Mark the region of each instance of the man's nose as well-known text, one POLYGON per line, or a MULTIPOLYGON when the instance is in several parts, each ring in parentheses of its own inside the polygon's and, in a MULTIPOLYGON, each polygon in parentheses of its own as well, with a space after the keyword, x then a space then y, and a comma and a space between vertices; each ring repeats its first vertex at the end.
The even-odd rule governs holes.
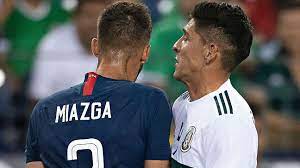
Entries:
POLYGON ((177 53, 179 52, 179 47, 178 49, 177 41, 173 46, 173 51, 177 53))

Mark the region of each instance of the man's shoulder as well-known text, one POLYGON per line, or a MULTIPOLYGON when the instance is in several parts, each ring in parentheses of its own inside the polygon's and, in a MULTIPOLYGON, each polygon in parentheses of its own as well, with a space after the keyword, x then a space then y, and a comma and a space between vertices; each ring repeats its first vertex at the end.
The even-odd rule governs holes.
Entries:
MULTIPOLYGON (((103 90, 102 91, 93 93, 93 97, 97 97, 105 93, 110 92, 110 94, 117 94, 120 96, 129 96, 134 95, 134 96, 138 95, 138 97, 145 96, 166 96, 165 92, 161 89, 150 86, 145 85, 136 83, 124 82, 123 84, 119 83, 118 82, 118 86, 112 86, 114 87, 108 86, 107 88, 103 88, 103 90)), ((42 100, 42 102, 50 104, 63 104, 70 103, 70 101, 74 101, 75 102, 80 101, 80 99, 85 97, 82 97, 82 91, 83 83, 76 85, 67 89, 57 92, 42 100)))
POLYGON ((155 87, 151 86, 138 83, 133 83, 130 87, 132 91, 137 92, 139 94, 145 94, 147 96, 154 96, 163 97, 167 98, 166 94, 162 89, 155 87))
POLYGON ((217 91, 210 95, 210 104, 215 107, 215 110, 219 116, 232 115, 238 115, 244 112, 245 111, 249 112, 251 110, 248 104, 244 98, 239 94, 239 92, 232 87, 231 88, 227 88, 217 91))
POLYGON ((182 93, 175 101, 173 104, 172 110, 174 119, 177 119, 184 110, 183 109, 184 106, 187 101, 188 98, 189 100, 189 94, 187 90, 186 92, 182 93))
POLYGON ((233 138, 242 140, 247 137, 257 137, 257 133, 256 128, 254 122, 254 120, 249 119, 247 120, 239 118, 241 117, 235 116, 228 116, 224 117, 218 117, 214 119, 216 120, 209 122, 203 130, 203 135, 210 137, 221 137, 225 136, 227 137, 223 139, 231 140, 229 139, 233 138))
POLYGON ((75 101, 81 97, 81 92, 82 84, 80 84, 69 88, 55 93, 45 98, 40 100, 38 103, 39 107, 44 107, 55 106, 65 104, 67 104, 72 101, 75 101))
MULTIPOLYGON (((253 117, 251 110, 246 101, 240 96, 236 90, 228 88, 229 89, 225 89, 219 90, 210 94, 206 97, 200 101, 190 104, 188 109, 190 114, 194 116, 191 120, 201 125, 201 127, 208 127, 217 123, 227 125, 235 124, 238 125, 242 122, 244 123, 251 124, 253 117)), ((180 109, 180 106, 175 109, 180 109)), ((178 100, 183 99, 182 97, 178 100)))
POLYGON ((211 116, 212 116, 210 121, 207 125, 213 125, 222 127, 232 126, 234 125, 240 127, 243 125, 248 126, 253 124, 253 115, 251 109, 245 99, 233 88, 229 89, 222 90, 211 95, 210 102, 211 116))

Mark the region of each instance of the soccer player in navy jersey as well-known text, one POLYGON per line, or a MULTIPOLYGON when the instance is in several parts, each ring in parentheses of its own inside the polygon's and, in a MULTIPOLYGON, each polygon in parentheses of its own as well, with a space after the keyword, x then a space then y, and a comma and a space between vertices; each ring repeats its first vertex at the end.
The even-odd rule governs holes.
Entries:
POLYGON ((148 57, 150 48, 149 42, 152 25, 148 9, 141 4, 126 2, 119 2, 108 7, 98 21, 98 31, 97 38, 92 39, 91 47, 94 55, 98 57, 98 66, 96 71, 87 74, 83 83, 66 90, 57 93, 39 102, 34 109, 30 119, 25 152, 27 168, 105 168, 164 168, 169 166, 170 149, 168 139, 171 120, 172 116, 169 104, 164 93, 158 89, 134 83, 143 65, 148 57))

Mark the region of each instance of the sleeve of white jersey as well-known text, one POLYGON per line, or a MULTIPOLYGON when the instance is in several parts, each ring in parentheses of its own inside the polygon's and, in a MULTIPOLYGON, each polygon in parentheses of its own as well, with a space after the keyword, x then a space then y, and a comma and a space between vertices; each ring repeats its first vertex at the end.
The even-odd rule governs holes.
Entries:
POLYGON ((215 121, 209 125, 203 138, 204 140, 204 146, 206 154, 205 165, 206 168, 256 168, 257 162, 258 139, 257 134, 255 127, 253 123, 245 123, 236 118, 224 117, 226 118, 220 118, 215 121))

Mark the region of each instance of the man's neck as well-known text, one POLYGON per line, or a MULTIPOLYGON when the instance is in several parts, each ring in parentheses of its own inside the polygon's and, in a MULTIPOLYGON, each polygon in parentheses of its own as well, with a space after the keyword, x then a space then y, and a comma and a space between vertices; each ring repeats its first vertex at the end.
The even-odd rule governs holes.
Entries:
POLYGON ((102 60, 98 66, 96 72, 97 74, 102 76, 105 77, 117 80, 126 80, 134 82, 136 79, 136 74, 131 72, 136 72, 131 68, 134 66, 130 66, 131 64, 127 62, 127 63, 122 62, 114 63, 107 61, 102 60))
POLYGON ((191 100, 192 101, 199 99, 204 96, 216 90, 229 79, 229 75, 222 76, 214 75, 210 75, 210 76, 202 78, 192 77, 194 78, 189 81, 186 81, 185 83, 187 87, 191 100))
POLYGON ((118 80, 129 80, 129 77, 128 76, 121 66, 115 65, 102 64, 97 68, 96 72, 97 74, 102 76, 105 77, 118 80))

